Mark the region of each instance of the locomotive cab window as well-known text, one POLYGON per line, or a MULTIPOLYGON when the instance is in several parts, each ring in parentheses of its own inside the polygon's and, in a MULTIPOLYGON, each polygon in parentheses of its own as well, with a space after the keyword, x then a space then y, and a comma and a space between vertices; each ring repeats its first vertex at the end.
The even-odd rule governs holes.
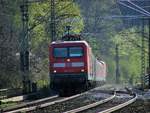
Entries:
POLYGON ((81 47, 70 47, 69 50, 69 56, 72 57, 79 57, 83 56, 83 48, 81 47))
POLYGON ((62 47, 56 48, 58 47, 54 48, 53 53, 54 53, 54 57, 59 58, 64 58, 68 57, 66 58, 71 57, 82 57, 83 55, 83 48, 81 47, 65 47, 67 48, 62 47))
POLYGON ((61 57, 59 58, 63 57, 67 57, 68 55, 67 48, 54 48, 54 57, 61 57))

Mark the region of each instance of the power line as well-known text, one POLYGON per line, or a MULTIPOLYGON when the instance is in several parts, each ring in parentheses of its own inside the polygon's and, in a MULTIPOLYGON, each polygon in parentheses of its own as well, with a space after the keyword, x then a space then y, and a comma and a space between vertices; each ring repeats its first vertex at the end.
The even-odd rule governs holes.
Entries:
POLYGON ((129 0, 128 1, 128 2, 141 10, 146 13, 149 14, 150 17, 150 12, 147 11, 141 7, 135 4, 129 0))
POLYGON ((125 4, 126 3, 120 2, 118 3, 120 4, 131 9, 136 11, 140 13, 149 17, 150 17, 150 15, 146 13, 145 13, 142 11, 134 8, 125 4))
POLYGON ((144 8, 150 8, 150 6, 141 6, 144 8))
MULTIPOLYGON (((130 0, 130 1, 143 2, 150 1, 148 0, 130 0)), ((129 1, 127 0, 118 0, 122 2, 123 1, 124 2, 125 1, 129 1)))

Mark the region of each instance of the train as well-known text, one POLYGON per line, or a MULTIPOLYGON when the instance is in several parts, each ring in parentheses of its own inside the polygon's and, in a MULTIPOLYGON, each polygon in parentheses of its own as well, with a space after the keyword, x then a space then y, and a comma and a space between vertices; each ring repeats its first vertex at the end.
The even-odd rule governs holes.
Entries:
POLYGON ((90 46, 85 40, 81 40, 80 35, 66 35, 62 38, 64 40, 59 41, 54 41, 50 44, 49 49, 49 59, 50 63, 49 67, 50 73, 49 71, 50 79, 50 84, 51 88, 59 92, 60 95, 69 92, 81 90, 86 90, 90 87, 95 86, 97 83, 100 84, 104 83, 106 80, 107 73, 106 72, 106 65, 104 61, 98 61, 93 54, 90 46))

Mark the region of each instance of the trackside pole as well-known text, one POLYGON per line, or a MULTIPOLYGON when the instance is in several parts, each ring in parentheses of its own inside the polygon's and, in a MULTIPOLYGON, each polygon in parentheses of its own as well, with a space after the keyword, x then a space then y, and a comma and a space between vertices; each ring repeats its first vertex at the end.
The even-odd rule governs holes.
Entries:
POLYGON ((29 79, 29 46, 28 41, 29 43, 28 28, 28 0, 23 0, 22 5, 20 7, 22 15, 22 30, 20 38, 20 66, 21 74, 23 78, 23 93, 26 94, 24 93, 29 93, 31 90, 31 83, 29 79))
POLYGON ((119 44, 116 44, 116 82, 118 85, 120 76, 119 71, 119 44))
MULTIPOLYGON (((148 42, 149 46, 148 44, 149 50, 148 48, 149 52, 148 54, 149 58, 149 64, 148 77, 148 86, 150 90, 150 18, 148 19, 149 29, 149 44, 148 42)), ((150 10, 149 9, 149 11, 150 11, 150 10)))

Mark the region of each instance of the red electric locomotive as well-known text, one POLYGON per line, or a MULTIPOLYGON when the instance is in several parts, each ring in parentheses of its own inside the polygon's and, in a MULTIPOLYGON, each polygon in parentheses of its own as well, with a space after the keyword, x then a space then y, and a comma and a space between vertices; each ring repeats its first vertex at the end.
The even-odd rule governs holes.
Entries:
MULTIPOLYGON (((50 58, 49 56, 50 64, 50 84, 53 89, 57 90, 61 93, 68 89, 71 91, 77 89, 84 89, 97 82, 104 82, 106 77, 106 66, 104 62, 103 61, 99 61, 96 59, 92 53, 91 48, 87 42, 85 41, 57 41, 51 43, 49 48, 50 52, 50 58)), ((62 38, 75 40, 77 40, 75 39, 80 37, 78 35, 67 35, 62 38)))

